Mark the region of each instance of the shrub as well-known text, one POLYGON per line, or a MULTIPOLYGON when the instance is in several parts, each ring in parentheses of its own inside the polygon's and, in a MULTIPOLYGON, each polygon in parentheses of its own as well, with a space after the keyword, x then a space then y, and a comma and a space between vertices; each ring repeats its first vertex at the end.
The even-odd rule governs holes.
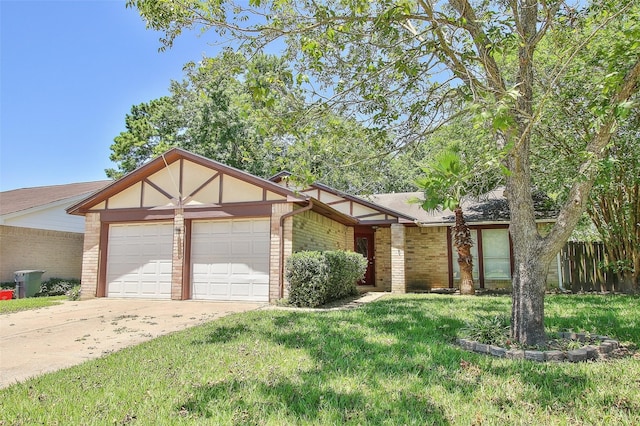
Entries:
POLYGON ((353 252, 337 251, 328 251, 324 253, 329 269, 329 288, 328 292, 332 300, 338 299, 348 296, 357 294, 357 281, 363 278, 367 267, 367 261, 362 255, 353 252))
POLYGON ((80 285, 74 285, 66 294, 69 300, 74 301, 76 301, 80 299, 81 292, 81 288, 80 285))
POLYGON ((323 253, 315 251, 306 251, 293 254, 287 259, 286 272, 285 276, 289 284, 289 302, 295 306, 300 306, 315 307, 325 303, 328 287, 327 285, 328 281, 329 269, 323 253))
POLYGON ((510 318, 506 315, 497 315, 493 317, 480 317, 471 322, 467 323, 460 331, 463 337, 480 342, 481 343, 500 346, 504 346, 508 339, 510 328, 510 318))
POLYGON ((35 296, 37 297, 52 296, 65 295, 74 287, 80 285, 80 280, 74 279, 50 278, 50 279, 42 283, 40 290, 35 296))
POLYGON ((293 254, 287 261, 285 277, 289 283, 289 303, 295 306, 316 307, 333 300, 339 299, 350 295, 357 294, 356 282, 363 278, 367 265, 367 260, 359 254, 351 252, 339 251, 320 252, 316 251, 306 251, 293 254))

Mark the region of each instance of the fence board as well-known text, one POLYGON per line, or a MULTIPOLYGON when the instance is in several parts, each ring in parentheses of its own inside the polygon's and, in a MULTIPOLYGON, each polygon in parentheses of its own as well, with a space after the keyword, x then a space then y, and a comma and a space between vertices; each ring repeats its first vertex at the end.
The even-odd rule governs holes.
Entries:
POLYGON ((604 244, 600 243, 568 242, 561 251, 561 270, 564 287, 574 292, 603 292, 612 291, 615 287, 616 278, 614 274, 600 268, 601 264, 605 263, 605 253, 604 244))

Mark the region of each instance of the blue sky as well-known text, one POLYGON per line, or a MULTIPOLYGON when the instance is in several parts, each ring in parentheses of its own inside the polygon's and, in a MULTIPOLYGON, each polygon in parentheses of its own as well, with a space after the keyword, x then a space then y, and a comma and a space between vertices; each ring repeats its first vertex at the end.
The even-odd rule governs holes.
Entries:
POLYGON ((104 169, 114 166, 109 159, 109 149, 114 137, 124 130, 124 118, 132 106, 168 94, 170 79, 182 79, 182 67, 186 62, 199 60, 203 55, 214 56, 220 49, 207 44, 207 35, 199 37, 193 34, 185 34, 176 40, 173 49, 159 53, 158 34, 146 29, 136 9, 126 9, 124 0, 35 1, 27 0, 0 0, 0 190, 106 179, 104 169))

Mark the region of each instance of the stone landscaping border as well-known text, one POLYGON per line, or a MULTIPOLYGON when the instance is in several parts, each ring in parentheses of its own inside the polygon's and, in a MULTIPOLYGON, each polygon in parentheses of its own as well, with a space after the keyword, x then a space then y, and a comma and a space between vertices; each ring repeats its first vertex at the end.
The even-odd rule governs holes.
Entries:
POLYGON ((463 349, 477 353, 496 357, 516 360, 521 359, 539 362, 580 362, 590 360, 595 360, 601 358, 605 359, 612 355, 620 346, 619 342, 606 336, 595 336, 582 333, 566 332, 557 333, 560 339, 565 339, 574 341, 585 342, 592 340, 596 340, 600 342, 599 346, 586 345, 579 349, 563 351, 557 350, 540 351, 536 350, 512 349, 507 349, 497 346, 485 344, 467 339, 457 339, 457 344, 463 349))

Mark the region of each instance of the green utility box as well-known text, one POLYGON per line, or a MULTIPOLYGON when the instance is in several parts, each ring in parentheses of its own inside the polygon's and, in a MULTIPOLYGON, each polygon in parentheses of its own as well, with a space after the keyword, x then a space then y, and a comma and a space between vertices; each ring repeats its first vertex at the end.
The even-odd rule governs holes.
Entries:
POLYGON ((41 270, 22 270, 14 272, 14 280, 16 284, 15 293, 16 299, 29 297, 33 297, 37 293, 38 293, 41 287, 41 278, 45 271, 41 270))

